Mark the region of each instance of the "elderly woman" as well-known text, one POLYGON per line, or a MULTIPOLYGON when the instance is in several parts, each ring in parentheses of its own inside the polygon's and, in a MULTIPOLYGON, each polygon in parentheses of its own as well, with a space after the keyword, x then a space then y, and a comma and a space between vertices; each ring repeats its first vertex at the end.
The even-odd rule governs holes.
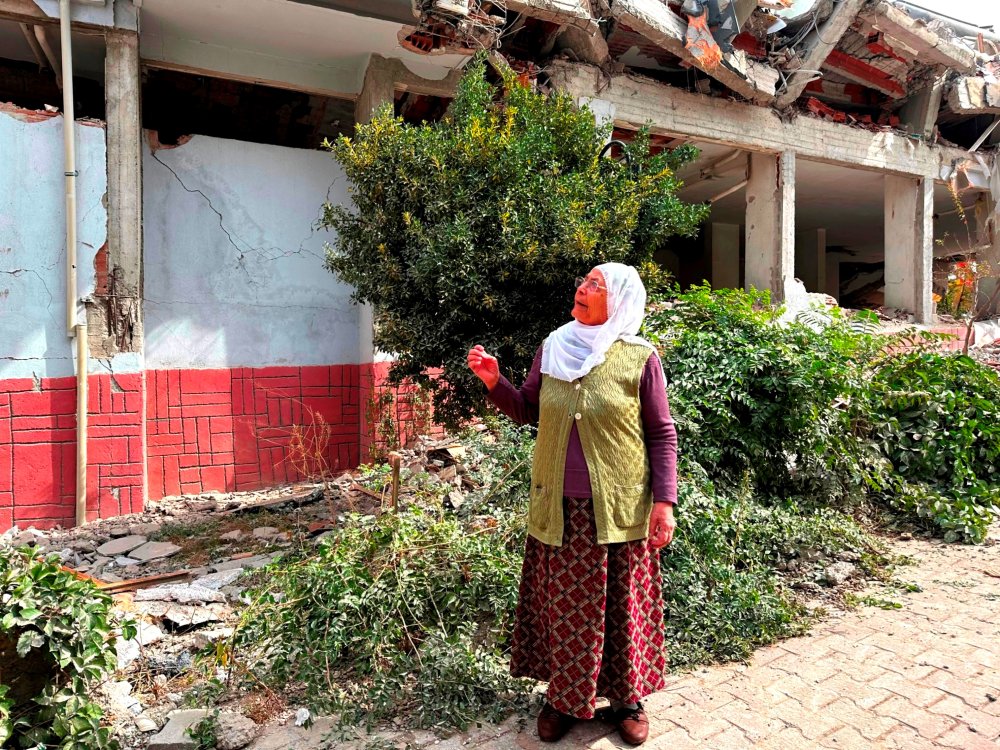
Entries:
POLYGON ((500 375, 497 360, 477 345, 468 354, 468 366, 488 387, 490 401, 517 423, 538 425, 531 481, 527 542, 512 644, 511 673, 548 682, 547 701, 538 718, 538 735, 544 741, 558 741, 577 720, 593 719, 598 695, 611 700, 610 716, 626 743, 640 745, 648 736, 648 721, 640 700, 664 686, 665 662, 659 549, 671 541, 675 525, 677 439, 669 411, 661 365, 652 345, 638 337, 647 295, 635 268, 611 262, 594 268, 585 279, 578 279, 571 321, 550 334, 537 352, 530 373, 519 390, 500 375))

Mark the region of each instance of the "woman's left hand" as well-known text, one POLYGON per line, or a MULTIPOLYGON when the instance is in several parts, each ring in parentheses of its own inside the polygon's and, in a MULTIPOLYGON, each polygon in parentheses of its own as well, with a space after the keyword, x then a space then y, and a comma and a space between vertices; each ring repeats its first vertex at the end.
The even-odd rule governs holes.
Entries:
POLYGON ((666 502, 655 502, 650 515, 649 532, 649 544, 654 549, 660 549, 671 542, 676 525, 673 513, 673 504, 666 502))

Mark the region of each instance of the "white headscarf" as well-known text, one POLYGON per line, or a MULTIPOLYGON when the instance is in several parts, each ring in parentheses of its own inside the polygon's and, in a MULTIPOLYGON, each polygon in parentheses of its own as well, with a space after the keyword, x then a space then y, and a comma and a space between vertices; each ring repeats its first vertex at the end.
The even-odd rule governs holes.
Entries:
POLYGON ((603 274, 608 292, 608 321, 601 325, 587 326, 573 320, 552 332, 546 339, 543 345, 541 372, 554 378, 569 382, 584 376, 605 360, 606 353, 614 342, 620 340, 644 345, 653 348, 652 344, 636 336, 641 326, 645 311, 646 291, 635 267, 618 263, 607 263, 595 267, 603 274))

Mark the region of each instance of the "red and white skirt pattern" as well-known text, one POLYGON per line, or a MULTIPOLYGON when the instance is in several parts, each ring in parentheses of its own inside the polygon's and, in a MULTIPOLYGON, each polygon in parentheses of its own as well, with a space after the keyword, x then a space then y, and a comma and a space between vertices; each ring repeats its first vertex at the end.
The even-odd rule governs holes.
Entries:
POLYGON ((555 548, 528 536, 512 639, 511 674, 549 682, 547 699, 555 709, 580 719, 593 719, 597 696, 632 704, 665 685, 666 661, 663 632, 663 607, 658 556, 645 540, 606 545, 597 544, 592 499, 565 498, 563 511, 565 521, 563 545, 555 548))

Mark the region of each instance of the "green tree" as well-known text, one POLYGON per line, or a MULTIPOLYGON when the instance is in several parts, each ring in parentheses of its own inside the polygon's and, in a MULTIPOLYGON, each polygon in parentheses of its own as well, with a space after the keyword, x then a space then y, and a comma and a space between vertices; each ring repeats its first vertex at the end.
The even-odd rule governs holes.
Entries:
POLYGON ((674 235, 694 236, 708 208, 679 201, 677 169, 697 156, 692 146, 652 155, 645 131, 626 147, 623 160, 598 158, 611 130, 564 93, 544 95, 518 83, 514 72, 503 69, 499 86, 489 82, 485 56, 471 62, 447 117, 440 122, 408 126, 386 106, 352 138, 343 137, 328 146, 351 182, 353 206, 325 205, 323 225, 337 233, 327 256, 327 267, 356 290, 354 299, 373 305, 376 319, 375 345, 397 357, 390 376, 397 382, 408 378, 433 390, 436 419, 453 425, 482 410, 481 388, 465 368, 465 352, 476 342, 496 353, 508 375, 523 376, 546 333, 569 319, 574 278, 601 262, 616 261, 636 265, 650 284, 663 281, 652 255, 674 235), (440 381, 426 377, 427 369, 443 369, 440 381))

